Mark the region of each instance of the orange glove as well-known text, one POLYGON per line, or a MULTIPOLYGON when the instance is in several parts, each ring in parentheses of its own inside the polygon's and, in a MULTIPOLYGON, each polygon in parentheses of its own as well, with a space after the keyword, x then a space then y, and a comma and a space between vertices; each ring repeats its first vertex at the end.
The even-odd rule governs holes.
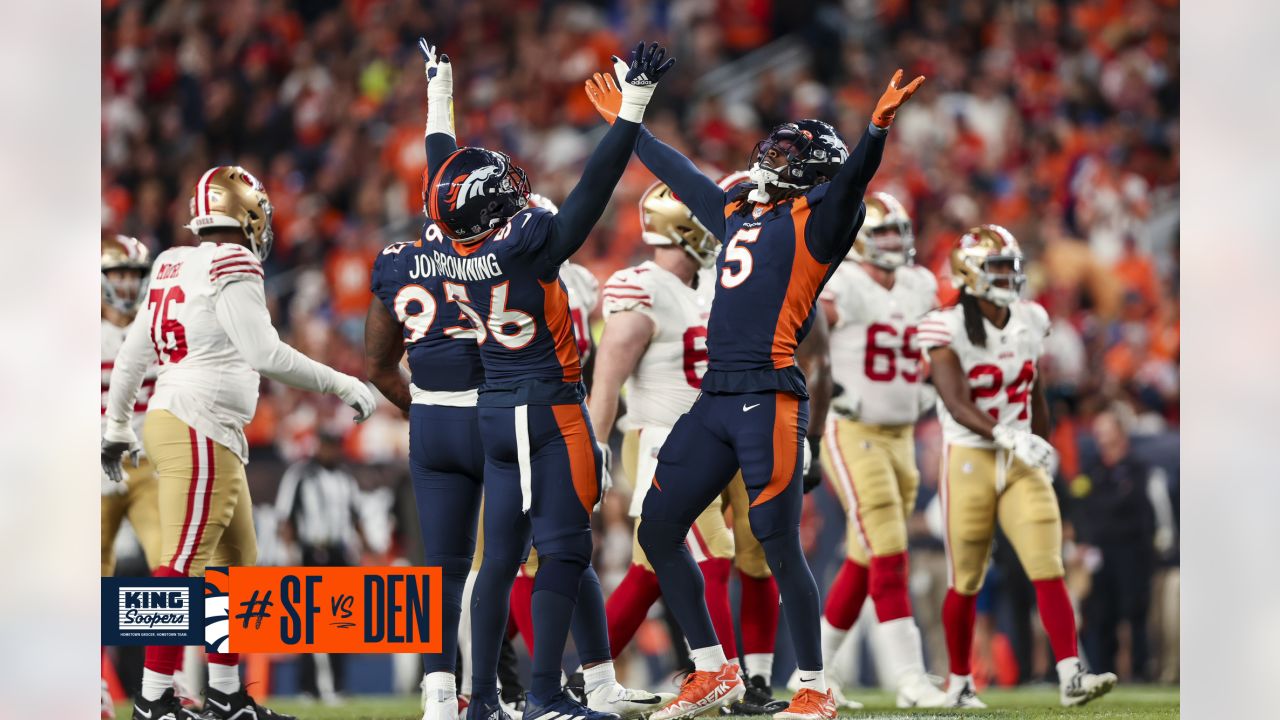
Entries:
POLYGON ((925 80, 925 76, 919 76, 904 87, 898 87, 903 76, 903 69, 898 69, 893 76, 886 90, 877 103, 872 118, 872 123, 881 128, 887 129, 892 123, 898 108, 909 99, 925 80))
POLYGON ((597 73, 585 81, 584 88, 589 100, 606 122, 612 125, 617 117, 622 103, 622 94, 612 73, 597 73))

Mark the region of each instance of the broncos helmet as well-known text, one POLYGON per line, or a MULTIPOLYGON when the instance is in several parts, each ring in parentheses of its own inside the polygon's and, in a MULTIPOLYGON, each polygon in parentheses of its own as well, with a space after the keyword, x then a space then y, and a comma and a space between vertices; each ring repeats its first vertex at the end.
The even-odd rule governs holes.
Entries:
POLYGON ((465 147, 455 151, 447 157, 424 190, 424 208, 428 217, 437 222, 446 235, 457 241, 474 240, 500 226, 515 214, 528 206, 529 183, 525 172, 504 153, 475 147, 465 147))
POLYGON ((849 155, 847 147, 831 124, 815 119, 805 119, 795 122, 784 123, 774 128, 765 139, 756 144, 751 156, 751 177, 758 185, 769 184, 784 188, 805 188, 831 180, 849 155), (785 158, 786 164, 779 168, 767 168, 763 162, 771 150, 775 150, 785 158))

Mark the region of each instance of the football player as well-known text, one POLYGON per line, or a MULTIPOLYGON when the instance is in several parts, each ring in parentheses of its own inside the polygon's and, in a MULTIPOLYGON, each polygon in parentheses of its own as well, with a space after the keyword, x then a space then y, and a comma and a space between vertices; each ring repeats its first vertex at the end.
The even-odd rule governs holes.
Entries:
MULTIPOLYGON (((361 381, 313 361, 281 341, 266 308, 262 263, 272 247, 271 206, 262 183, 240 166, 218 166, 202 174, 192 193, 190 230, 201 239, 198 245, 169 248, 156 258, 148 280, 144 321, 133 323, 117 356, 108 398, 102 449, 102 468, 112 480, 123 481, 125 454, 136 468, 140 445, 132 424, 137 395, 149 365, 158 361, 158 376, 143 427, 143 441, 159 480, 160 566, 153 572, 156 577, 203 576, 206 565, 253 566, 257 551, 245 466, 249 450, 243 427, 254 417, 261 375, 306 390, 335 394, 357 410, 357 421, 363 421, 374 410, 374 397, 361 381)), ((147 647, 141 693, 133 711, 134 720, 175 720, 195 716, 174 697, 172 677, 182 646, 147 647)), ((236 653, 210 653, 204 718, 289 718, 257 704, 241 685, 236 653)))
MULTIPOLYGON (((914 423, 924 404, 920 351, 915 342, 915 323, 933 307, 937 286, 931 271, 912 264, 914 251, 910 217, 896 198, 877 191, 865 199, 866 215, 851 252, 832 277, 820 298, 831 324, 833 363, 842 394, 835 401, 836 415, 827 425, 822 466, 846 512, 846 558, 830 588, 822 622, 823 663, 829 666, 870 593, 880 623, 873 628, 877 647, 887 655, 891 686, 896 688, 898 707, 939 707, 946 697, 926 676, 920 634, 912 615, 908 586, 906 521, 913 509, 919 480, 914 451, 914 423)), ((833 684, 838 701, 846 702, 833 684)))
MULTIPOLYGON (((145 293, 151 262, 149 249, 135 238, 103 231, 101 238, 101 361, 102 383, 101 409, 105 431, 108 393, 116 357, 145 293)), ((140 455, 137 466, 127 468, 124 482, 114 482, 103 475, 101 486, 101 577, 113 576, 115 568, 114 544, 123 520, 127 517, 137 537, 149 567, 154 569, 159 563, 159 533, 157 484, 154 469, 145 456, 140 455)), ((156 367, 152 365, 146 369, 132 412, 132 421, 135 433, 139 432, 156 382, 156 367)), ((114 718, 114 705, 104 677, 102 681, 102 718, 114 718)))
MULTIPOLYGON (((645 499, 639 533, 640 543, 658 575, 666 601, 688 639, 696 670, 688 676, 676 701, 654 714, 655 720, 689 717, 738 699, 744 686, 718 643, 701 592, 701 577, 684 540, 696 516, 722 492, 740 466, 751 498, 749 520, 777 580, 801 670, 800 689, 778 717, 787 720, 828 720, 836 716, 836 705, 824 678, 820 644, 818 591, 800 546, 799 525, 805 468, 809 408, 805 379, 795 360, 796 346, 810 329, 819 292, 850 247, 863 217, 862 197, 879 164, 889 126, 897 110, 924 81, 921 77, 900 88, 898 71, 877 104, 870 124, 851 155, 832 126, 814 119, 782 124, 756 146, 750 180, 727 193, 682 155, 643 130, 635 148, 638 157, 686 203, 701 222, 718 237, 727 238, 717 260, 717 286, 708 327, 709 360, 700 397, 674 427, 661 450, 653 484, 645 499)), ((588 94, 606 118, 613 117, 621 99, 615 83, 599 76, 586 82, 588 94)))
POLYGON ((601 456, 587 415, 580 357, 559 266, 581 246, 603 211, 633 149, 644 109, 658 81, 674 63, 658 45, 636 47, 630 64, 617 61, 622 97, 619 118, 587 161, 582 178, 558 212, 528 207, 528 177, 502 152, 456 146, 451 119, 451 70, 447 55, 435 60, 433 48, 421 43, 429 66, 427 155, 431 184, 427 209, 447 238, 432 245, 435 272, 451 279, 447 299, 470 317, 478 334, 485 379, 479 390, 478 409, 485 454, 484 560, 474 584, 472 607, 472 695, 468 713, 486 719, 505 716, 498 702, 495 669, 508 614, 511 584, 532 540, 540 563, 531 598, 535 636, 532 682, 526 697, 525 720, 566 716, 602 720, 614 716, 588 708, 562 692, 560 664, 575 608, 587 637, 576 636, 588 697, 602 688, 618 706, 650 702, 654 696, 634 697, 614 679, 599 581, 590 565, 592 545, 590 514, 601 493, 601 456))
POLYGON ((977 596, 984 579, 997 520, 1035 587, 1039 612, 1057 663, 1061 704, 1067 706, 1081 705, 1108 693, 1116 683, 1115 674, 1087 674, 1078 657, 1074 614, 1063 579, 1061 516, 1051 481, 1058 455, 1048 441, 1050 416, 1036 367, 1050 326, 1047 313, 1039 304, 1019 299, 1024 282, 1022 251, 1013 235, 999 225, 981 225, 964 234, 950 254, 951 279, 961 292, 958 304, 929 314, 918 325, 918 340, 929 356, 943 430, 944 448, 940 485, 949 586, 942 610, 951 670, 946 704, 960 708, 987 707, 976 697, 969 665, 977 596))

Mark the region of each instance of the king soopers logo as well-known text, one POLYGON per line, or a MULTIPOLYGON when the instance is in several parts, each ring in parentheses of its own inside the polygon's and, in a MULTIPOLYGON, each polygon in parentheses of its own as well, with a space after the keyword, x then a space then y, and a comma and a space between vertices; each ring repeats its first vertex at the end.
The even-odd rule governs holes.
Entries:
POLYGON ((142 587, 119 587, 118 594, 119 630, 123 632, 136 631, 154 631, 159 630, 186 631, 190 621, 190 588, 161 589, 142 587))

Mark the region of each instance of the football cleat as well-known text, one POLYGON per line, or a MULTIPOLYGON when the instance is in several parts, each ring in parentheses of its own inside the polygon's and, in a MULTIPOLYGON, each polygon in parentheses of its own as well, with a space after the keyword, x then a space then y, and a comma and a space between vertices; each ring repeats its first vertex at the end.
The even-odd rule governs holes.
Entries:
POLYGON ((773 716, 778 720, 834 720, 837 715, 837 706, 833 693, 829 690, 824 693, 808 688, 801 688, 794 696, 789 705, 783 710, 773 716))
POLYGON ((695 671, 688 674, 683 681, 679 695, 669 704, 661 708, 650 716, 651 720, 675 720, 701 714, 738 701, 745 695, 746 687, 739 674, 740 670, 738 665, 726 663, 717 671, 695 671))
POLYGON ((731 705, 721 708, 722 714, 746 716, 771 715, 780 711, 787 707, 787 703, 774 697, 768 682, 763 676, 754 675, 745 679, 745 693, 742 699, 731 705))
POLYGON ((133 712, 131 716, 132 720, 202 720, 203 716, 189 709, 182 707, 172 688, 168 688, 160 698, 148 701, 139 696, 135 701, 133 712))
POLYGON ((512 720, 506 712, 499 699, 495 695, 487 698, 479 695, 472 695, 466 707, 465 712, 461 717, 465 720, 512 720))
POLYGON ((525 693, 521 690, 508 696, 503 687, 503 692, 500 694, 499 703, 503 710, 512 720, 522 720, 526 705, 525 693))
POLYGON ((951 708, 982 709, 989 707, 979 699, 974 688, 971 678, 957 678, 953 676, 946 693, 945 707, 951 708))
MULTIPOLYGON (((606 712, 598 712, 572 699, 564 690, 560 690, 544 701, 540 701, 533 693, 526 693, 526 706, 523 717, 524 720, 621 720, 617 714, 606 712)), ((478 717, 472 720, 486 720, 478 717)))
POLYGON ((626 688, 616 681, 599 687, 586 694, 587 702, 585 703, 591 710, 618 715, 623 720, 646 717, 675 699, 675 695, 670 693, 652 693, 645 691, 626 688))
POLYGON ((458 696, 452 690, 433 690, 429 691, 424 688, 422 693, 423 715, 423 720, 459 720, 459 707, 458 696))
POLYGON ((931 681, 930 677, 922 672, 904 680, 898 686, 896 702, 898 708, 925 707, 925 708, 944 707, 947 703, 947 694, 931 681))
POLYGON ((1093 674, 1085 672, 1077 660, 1075 674, 1065 683, 1060 686, 1060 703, 1066 707, 1083 705, 1108 693, 1114 688, 1117 682, 1117 676, 1112 673, 1093 674))
POLYGON ((210 686, 206 691, 204 711, 200 717, 206 720, 297 720, 296 717, 277 712, 258 704, 243 687, 234 693, 224 693, 210 686))

